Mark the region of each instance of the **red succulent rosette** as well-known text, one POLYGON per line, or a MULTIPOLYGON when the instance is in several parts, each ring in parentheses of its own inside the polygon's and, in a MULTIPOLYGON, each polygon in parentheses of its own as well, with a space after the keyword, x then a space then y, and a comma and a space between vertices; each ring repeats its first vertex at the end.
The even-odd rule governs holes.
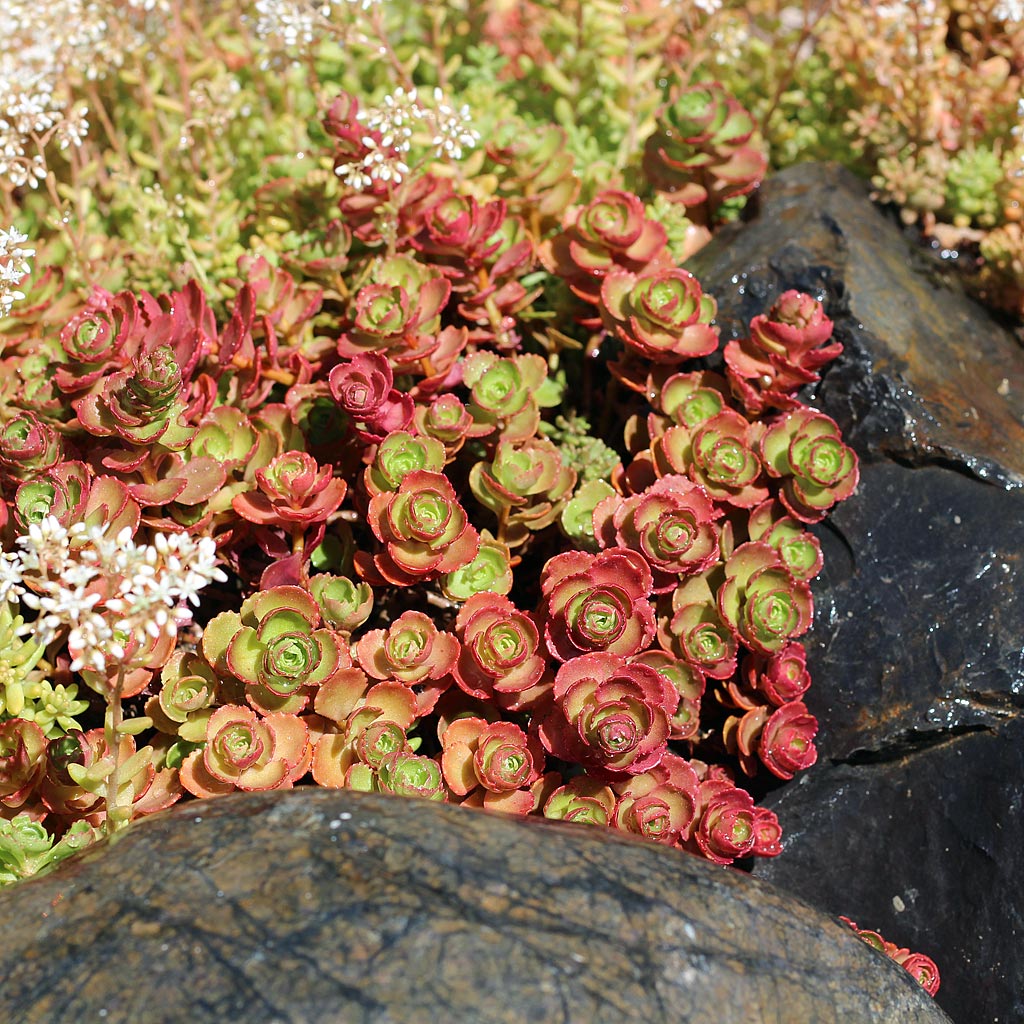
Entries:
POLYGON ((768 427, 761 440, 761 450, 766 470, 771 476, 783 479, 783 486, 779 496, 788 511, 803 523, 818 523, 836 503, 850 497, 859 481, 859 467, 856 453, 842 442, 839 427, 830 417, 808 408, 800 408, 789 413, 768 427))
POLYGON ((755 856, 770 857, 779 855, 783 849, 781 841, 782 829, 776 814, 767 808, 761 807, 755 807, 754 818, 755 841, 752 852, 755 856))
MULTIPOLYGON (((513 723, 501 721, 491 722, 475 717, 455 719, 441 734, 442 751, 441 764, 445 780, 451 792, 457 796, 465 796, 480 786, 485 790, 483 805, 488 807, 488 794, 504 795, 523 791, 511 802, 521 804, 522 814, 533 810, 533 794, 524 791, 541 777, 545 761, 545 752, 536 735, 527 733, 513 723)), ((513 811, 506 796, 505 809, 513 811)))
POLYGON ((624 657, 606 653, 593 653, 574 658, 561 666, 555 678, 552 709, 539 721, 538 731, 544 747, 556 758, 585 765, 590 771, 612 778, 643 773, 656 766, 665 756, 670 729, 669 718, 678 703, 678 695, 673 686, 659 673, 645 665, 628 663, 624 657))
POLYGON ((397 491, 378 494, 371 497, 368 513, 369 525, 385 550, 373 557, 371 566, 369 556, 362 552, 356 554, 356 566, 365 577, 375 569, 386 581, 398 585, 406 585, 452 572, 471 562, 479 550, 479 536, 470 523, 448 479, 441 473, 420 470, 409 473, 403 478, 397 491))
POLYGON ((809 370, 815 370, 840 354, 843 347, 839 342, 825 348, 820 347, 832 337, 833 323, 826 315, 820 301, 809 295, 795 290, 789 290, 781 295, 768 314, 755 317, 751 322, 751 336, 760 350, 779 359, 782 363, 809 370))
POLYGON ((672 684, 679 696, 678 706, 670 718, 671 739, 676 740, 693 739, 698 731, 701 700, 706 688, 706 680, 703 673, 685 661, 677 659, 663 650, 652 648, 630 658, 631 663, 643 664, 655 669, 672 684))
POLYGON ((752 854, 758 837, 756 827, 756 809, 749 793, 725 781, 709 780, 701 784, 703 807, 698 828, 693 836, 699 850, 707 859, 719 864, 730 864, 736 859, 752 854))
POLYGON ((544 599, 544 638, 549 651, 560 661, 565 662, 581 654, 598 651, 625 656, 637 653, 649 644, 655 633, 654 612, 648 600, 653 584, 651 570, 641 555, 626 548, 610 548, 596 555, 575 551, 555 556, 545 565, 541 582, 544 599))
POLYGON ((750 114, 717 82, 703 81, 692 85, 680 84, 673 89, 668 102, 656 114, 656 129, 646 142, 643 160, 644 175, 657 188, 670 192, 674 201, 684 203, 692 212, 691 219, 706 224, 725 199, 746 194, 755 188, 764 175, 767 162, 760 145, 754 138, 755 124, 750 114))
POLYGON ((765 500, 769 494, 761 479, 761 463, 755 451, 755 433, 750 422, 734 410, 726 409, 704 423, 693 435, 689 471, 694 480, 703 485, 712 498, 740 508, 749 508, 765 500))
POLYGON ((610 189, 600 192, 587 206, 570 211, 564 231, 540 249, 541 258, 550 271, 565 279, 575 294, 595 306, 599 304, 602 278, 616 268, 637 272, 656 261, 664 259, 667 237, 664 226, 646 217, 643 202, 633 193, 610 189))
POLYGON ((937 966, 931 958, 921 953, 915 953, 905 949, 898 949, 891 957, 894 961, 905 969, 924 989, 928 994, 934 997, 940 986, 940 974, 937 966))
POLYGON ((460 277, 476 270, 499 249, 504 239, 499 233, 507 209, 503 199, 495 199, 481 205, 474 197, 452 193, 444 196, 423 211, 420 218, 421 229, 411 240, 412 247, 426 255, 431 263, 452 263, 444 271, 450 275, 460 277))
POLYGON ((186 377, 171 345, 159 344, 145 349, 124 369, 106 375, 102 380, 102 386, 72 401, 80 425, 86 432, 99 437, 116 437, 128 444, 142 446, 158 443, 174 451, 184 450, 197 431, 187 422, 186 377))
POLYGON ((738 646, 736 632, 719 614, 714 594, 704 576, 696 576, 678 588, 672 595, 672 615, 659 617, 658 635, 661 646, 684 660, 702 675, 715 679, 727 679, 735 672, 738 646))
POLYGON ((843 352, 841 343, 824 344, 831 336, 833 323, 825 314, 821 302, 808 295, 791 289, 782 295, 767 315, 761 315, 751 320, 749 337, 729 342, 724 351, 728 377, 734 394, 742 401, 748 412, 759 414, 768 408, 791 409, 801 405, 792 393, 804 385, 821 379, 816 370, 843 352))
POLYGON ((329 376, 330 393, 350 419, 364 441, 378 441, 390 432, 402 430, 409 425, 412 419, 414 404, 410 395, 400 393, 393 388, 393 372, 386 357, 376 352, 361 354, 334 367, 329 376))
POLYGON ((661 764, 647 772, 632 777, 625 783, 614 786, 618 795, 613 822, 615 827, 667 845, 674 845, 682 839, 688 838, 701 808, 700 782, 697 773, 683 758, 667 753, 661 764))
POLYGON ((622 270, 613 271, 605 277, 600 292, 600 309, 602 320, 633 352, 656 363, 673 363, 710 354, 718 345, 718 329, 710 324, 717 310, 714 298, 704 294, 697 279, 687 271, 673 267, 654 267, 639 275, 622 270))
POLYGON ((817 756, 814 740, 818 730, 818 722, 802 702, 792 702, 778 708, 768 717, 760 736, 758 751, 760 758, 769 770, 779 778, 787 780, 792 779, 797 771, 805 770, 816 762, 817 756))
POLYGON ((12 718, 0 723, 0 804, 3 808, 17 810, 29 799, 41 777, 44 767, 48 743, 42 730, 35 723, 22 718, 12 718))
POLYGON ((670 474, 661 478, 638 495, 626 498, 613 495, 597 504, 593 514, 595 538, 602 547, 617 546, 641 552, 653 571, 653 593, 664 593, 676 586, 680 577, 702 573, 716 561, 719 555, 718 532, 714 523, 723 515, 703 488, 681 474, 670 474))
POLYGON ((336 352, 343 358, 352 358, 362 353, 381 352, 398 361, 418 360, 431 354, 440 344, 437 328, 440 313, 451 295, 451 285, 447 279, 401 257, 395 257, 380 273, 387 279, 364 285, 355 295, 351 329, 339 336, 336 352))
POLYGON ((298 451, 287 451, 277 456, 265 467, 256 471, 258 490, 236 495, 232 500, 232 506, 238 515, 249 522, 260 525, 273 526, 313 525, 324 521, 340 507, 348 488, 344 480, 333 476, 333 469, 329 466, 320 467, 310 454, 298 451))
POLYGON ((85 391, 110 369, 121 369, 135 355, 143 333, 139 308, 134 296, 127 290, 114 296, 98 286, 93 291, 85 307, 73 316, 61 330, 59 340, 67 363, 57 366, 54 372, 54 380, 59 390, 69 393, 85 391))
POLYGON ((744 662, 743 669, 745 682, 749 688, 761 694, 777 707, 800 699, 809 688, 811 680, 806 664, 806 650, 801 642, 791 641, 778 651, 771 654, 751 654, 744 662))
POLYGON ((864 943, 881 952, 898 964, 904 967, 925 990, 930 995, 934 997, 940 986, 940 975, 937 966, 931 958, 923 954, 914 953, 887 940, 877 931, 860 927, 848 917, 840 915, 838 919, 852 929, 864 943))
POLYGON ((13 414, 0 427, 0 471, 12 478, 21 480, 56 468, 66 457, 65 443, 62 436, 50 423, 31 412, 10 410, 13 414))
POLYGON ((456 622, 456 630, 463 641, 460 656, 453 670, 455 681, 465 693, 482 700, 516 696, 533 687, 542 679, 547 662, 539 648, 539 631, 531 616, 520 610, 506 597, 491 593, 472 594, 460 610, 456 622))

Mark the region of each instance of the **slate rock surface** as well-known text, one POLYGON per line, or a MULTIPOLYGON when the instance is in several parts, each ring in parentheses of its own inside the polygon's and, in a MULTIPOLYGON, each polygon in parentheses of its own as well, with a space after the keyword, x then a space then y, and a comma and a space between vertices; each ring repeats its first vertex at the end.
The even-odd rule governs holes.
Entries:
POLYGON ((790 287, 820 296, 846 350, 808 400, 838 420, 863 462, 859 492, 817 529, 827 562, 814 587, 816 622, 807 642, 812 679, 807 705, 821 722, 818 765, 766 801, 779 815, 785 832, 783 856, 755 864, 754 875, 772 880, 827 911, 843 914, 937 960, 943 978, 937 1001, 960 1024, 1003 1024, 1024 1019, 1024 892, 1019 881, 1024 870, 1024 759, 1021 746, 1024 667, 1024 352, 1010 332, 951 282, 937 279, 933 266, 869 200, 865 186, 836 165, 801 165, 765 183, 750 222, 728 228, 688 265, 718 301, 724 339, 742 334, 748 320, 790 287))
POLYGON ((756 879, 606 829, 518 819, 412 800, 340 791, 298 790, 283 793, 240 795, 184 806, 139 823, 108 849, 95 848, 51 875, 30 881, 3 896, 0 932, 0 1019, 9 1024, 75 1021, 115 1024, 296 1024, 565 1022, 767 1024, 928 1024, 949 1020, 909 976, 846 929, 756 879))

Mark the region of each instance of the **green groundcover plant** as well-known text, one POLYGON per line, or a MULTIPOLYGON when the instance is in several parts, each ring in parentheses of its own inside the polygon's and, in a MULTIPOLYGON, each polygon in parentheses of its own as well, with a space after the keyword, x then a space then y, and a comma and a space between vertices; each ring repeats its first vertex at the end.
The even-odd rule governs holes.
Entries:
MULTIPOLYGON (((13 883, 176 801, 311 785, 389 793, 616 828, 726 866, 783 851, 779 820, 757 800, 817 760, 804 645, 823 554, 811 527, 856 491, 859 464, 834 421, 812 406, 814 385, 842 351, 820 297, 791 291, 773 297, 742 337, 721 344, 714 301, 685 265, 721 223, 735 218, 770 166, 825 156, 850 164, 929 237, 977 256, 976 288, 1007 310, 1022 307, 1019 108, 1024 11, 1014 2, 615 2, 292 0, 56 0, 45 9, 13 0, 0 60, 0 678, 0 880, 13 883)), ((935 993, 935 963, 848 923, 935 993)))

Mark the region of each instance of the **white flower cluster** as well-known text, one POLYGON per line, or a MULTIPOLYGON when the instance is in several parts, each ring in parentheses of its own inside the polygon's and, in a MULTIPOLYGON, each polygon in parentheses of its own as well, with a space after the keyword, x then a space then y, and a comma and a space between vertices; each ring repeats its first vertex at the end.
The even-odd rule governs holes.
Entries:
POLYGON ((311 45, 316 38, 318 23, 323 16, 320 4, 311 4, 302 0, 256 0, 255 9, 257 15, 256 30, 257 35, 265 39, 270 38, 278 40, 288 48, 293 48, 311 45))
POLYGON ((0 317, 7 316, 15 301, 24 299, 25 295, 18 287, 31 270, 29 260, 35 253, 34 249, 21 247, 21 243, 27 241, 27 236, 21 234, 12 226, 8 231, 0 230, 0 317))
POLYGON ((432 142, 437 156, 443 156, 456 160, 462 159, 463 147, 470 149, 474 148, 480 140, 480 135, 471 125, 471 115, 468 105, 464 104, 456 110, 446 102, 442 92, 439 88, 435 88, 434 93, 435 107, 432 113, 434 135, 432 142))
POLYGON ((30 0, 3 0, 3 46, 0 52, 0 174, 14 186, 35 188, 46 175, 46 163, 41 149, 54 137, 61 148, 80 144, 88 129, 85 106, 71 100, 66 73, 71 67, 93 78, 101 75, 103 61, 100 57, 107 34, 107 24, 99 4, 90 0, 50 0, 44 7, 30 0))
POLYGON ((24 627, 47 644, 65 627, 69 628, 68 644, 75 656, 71 671, 88 668, 104 673, 110 661, 124 660, 128 641, 176 634, 180 625, 192 617, 185 603, 199 605, 198 592, 213 580, 224 582, 227 577, 216 565, 215 542, 209 538, 194 539, 186 534, 156 535, 151 545, 135 545, 128 526, 111 537, 106 529, 77 523, 66 530, 54 516, 48 516, 17 540, 21 551, 0 553, 0 600, 19 600, 39 613, 36 620, 24 627))
POLYGON ((940 20, 937 0, 900 0, 894 3, 875 4, 875 15, 884 21, 891 21, 900 27, 916 24, 921 28, 929 28, 939 24, 940 20))
POLYGON ((435 156, 457 160, 462 158, 464 149, 472 149, 480 140, 480 134, 471 126, 471 113, 467 105, 456 108, 449 104, 440 88, 433 90, 434 107, 427 106, 420 100, 416 88, 408 91, 400 87, 384 98, 381 106, 358 111, 357 118, 370 131, 381 133, 379 141, 369 133, 360 140, 368 150, 361 160, 339 165, 335 172, 349 187, 359 190, 371 187, 375 181, 399 184, 410 171, 406 158, 411 149, 416 126, 421 124, 430 137, 435 156))
POLYGON ((323 32, 335 6, 347 5, 367 11, 376 0, 256 0, 254 7, 257 15, 255 29, 259 38, 278 40, 287 50, 311 46, 323 32))
POLYGON ((992 12, 994 18, 1006 23, 1016 23, 1024 21, 1024 0, 999 0, 992 12))

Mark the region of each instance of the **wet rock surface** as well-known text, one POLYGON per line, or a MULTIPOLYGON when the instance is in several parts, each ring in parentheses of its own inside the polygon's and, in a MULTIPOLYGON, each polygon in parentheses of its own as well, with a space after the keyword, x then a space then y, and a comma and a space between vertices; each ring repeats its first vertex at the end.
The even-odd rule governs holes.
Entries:
POLYGON ((960 1024, 1003 1024, 1024 1019, 1024 960, 1019 951, 1024 909, 1020 836, 1024 830, 1024 722, 1024 491, 1024 352, 1010 333, 951 282, 937 280, 932 267, 869 202, 865 186, 833 164, 793 167, 764 186, 751 223, 733 226, 688 264, 719 302, 724 337, 736 336, 785 289, 798 288, 822 297, 846 350, 810 400, 837 420, 863 460, 860 491, 819 528, 827 565, 814 586, 817 617, 807 648, 814 683, 806 702, 822 723, 817 766, 765 802, 778 812, 786 833, 785 853, 753 870, 831 912, 845 914, 896 942, 933 956, 943 975, 937 1002, 960 1024))
POLYGON ((803 164, 785 170, 762 186, 752 220, 725 228, 687 265, 718 300, 723 339, 745 334, 750 317, 765 311, 781 292, 793 287, 819 296, 836 324, 835 337, 847 346, 841 363, 832 367, 820 392, 821 401, 843 429, 845 438, 859 449, 911 462, 940 461, 1010 486, 1024 485, 1024 358, 1012 334, 976 302, 966 297, 953 279, 940 276, 933 260, 910 244, 896 224, 871 204, 865 184, 836 164, 803 164))
POLYGON ((109 849, 100 849, 5 894, 0 929, 0 1019, 12 1024, 74 1020, 118 1024, 364 1022, 667 1022, 831 1024, 940 1022, 948 1019, 905 972, 862 943, 852 932, 761 882, 683 854, 597 828, 508 818, 417 801, 346 792, 298 791, 232 797, 182 807, 140 823, 109 849))

